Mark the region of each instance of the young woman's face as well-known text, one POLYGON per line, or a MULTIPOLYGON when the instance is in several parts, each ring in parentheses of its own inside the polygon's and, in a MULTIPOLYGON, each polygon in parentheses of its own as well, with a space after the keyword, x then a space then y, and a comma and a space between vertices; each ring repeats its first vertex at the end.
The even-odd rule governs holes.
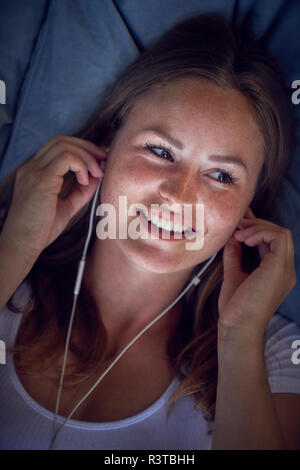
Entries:
MULTIPOLYGON (((263 139, 254 119, 250 104, 240 92, 231 89, 225 90, 204 81, 189 78, 178 80, 151 93, 139 100, 132 109, 124 125, 111 145, 101 189, 101 202, 114 204, 118 220, 119 214, 119 196, 126 196, 128 208, 133 204, 146 206, 150 215, 151 204, 177 204, 183 209, 185 204, 192 205, 194 224, 196 204, 204 204, 204 243, 202 248, 197 250, 186 250, 186 237, 175 241, 147 238, 132 239, 128 236, 114 241, 129 259, 143 269, 163 273, 190 269, 207 259, 226 244, 253 199, 256 184, 263 162, 263 139)), ((139 216, 127 216, 128 224, 139 216)))

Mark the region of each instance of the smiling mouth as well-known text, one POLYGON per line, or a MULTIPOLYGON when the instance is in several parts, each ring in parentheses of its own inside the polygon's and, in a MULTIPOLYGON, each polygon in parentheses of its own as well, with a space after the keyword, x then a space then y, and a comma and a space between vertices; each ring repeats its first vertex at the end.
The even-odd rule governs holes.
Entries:
POLYGON ((140 209, 136 212, 140 215, 148 222, 149 226, 153 225, 154 226, 160 230, 160 234, 162 230, 162 232, 166 232, 172 234, 177 234, 175 233, 182 235, 188 233, 193 233, 196 231, 192 228, 183 226, 170 220, 166 220, 156 215, 150 216, 146 216, 146 214, 140 209))

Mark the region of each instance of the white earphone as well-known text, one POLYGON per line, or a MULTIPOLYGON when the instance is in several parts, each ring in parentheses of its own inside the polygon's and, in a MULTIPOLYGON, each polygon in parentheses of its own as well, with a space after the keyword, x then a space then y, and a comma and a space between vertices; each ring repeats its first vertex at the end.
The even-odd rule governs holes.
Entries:
MULTIPOLYGON (((130 341, 127 345, 112 362, 109 367, 105 370, 95 383, 84 396, 80 399, 59 429, 56 431, 56 425, 59 408, 60 399, 63 383, 69 345, 76 306, 83 275, 87 250, 91 235, 96 203, 102 182, 102 178, 100 178, 93 199, 89 222, 89 228, 82 255, 79 265, 73 293, 74 295, 72 310, 68 327, 62 368, 55 409, 53 425, 53 434, 49 450, 53 450, 57 439, 63 428, 73 415, 78 408, 83 403, 99 384, 105 376, 137 339, 151 327, 155 323, 167 313, 185 294, 193 285, 198 285, 202 281, 200 277, 212 262, 218 253, 218 252, 211 256, 204 266, 169 306, 155 318, 130 341)), ((102 162, 102 168, 106 165, 104 159, 102 162)))

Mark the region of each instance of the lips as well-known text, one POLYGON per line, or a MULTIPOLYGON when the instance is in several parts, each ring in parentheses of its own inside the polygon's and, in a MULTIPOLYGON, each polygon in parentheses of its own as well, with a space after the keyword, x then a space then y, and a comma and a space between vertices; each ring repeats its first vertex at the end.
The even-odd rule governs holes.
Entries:
POLYGON ((147 209, 147 213, 141 209, 137 208, 138 211, 143 213, 146 217, 146 215, 150 216, 148 217, 155 216, 159 218, 168 222, 173 222, 174 224, 178 224, 188 228, 186 229, 192 232, 196 232, 195 226, 190 224, 192 223, 188 223, 189 221, 184 220, 183 224, 184 214, 180 214, 172 212, 164 212, 164 211, 153 208, 151 210, 147 209))
POLYGON ((169 222, 173 222, 175 226, 177 223, 178 225, 186 227, 185 233, 186 232, 196 232, 195 228, 190 226, 186 223, 182 225, 182 216, 183 215, 170 212, 167 213, 161 210, 159 211, 156 209, 147 210, 146 214, 144 210, 137 208, 135 209, 140 212, 144 215, 144 217, 148 216, 149 217, 156 217, 162 220, 169 222))

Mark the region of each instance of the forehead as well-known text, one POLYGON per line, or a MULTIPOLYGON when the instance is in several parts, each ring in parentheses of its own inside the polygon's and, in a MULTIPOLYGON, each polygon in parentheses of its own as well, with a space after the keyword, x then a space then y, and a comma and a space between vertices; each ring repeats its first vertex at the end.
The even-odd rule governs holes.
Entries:
POLYGON ((224 89, 204 80, 189 78, 182 78, 149 92, 137 101, 130 112, 127 129, 129 133, 137 133, 145 128, 158 127, 166 131, 182 142, 186 148, 194 149, 194 145, 198 149, 214 146, 209 149, 218 152, 236 152, 240 153, 242 149, 245 157, 260 153, 262 160, 263 152, 263 137, 257 124, 251 102, 242 93, 234 89, 224 89))

